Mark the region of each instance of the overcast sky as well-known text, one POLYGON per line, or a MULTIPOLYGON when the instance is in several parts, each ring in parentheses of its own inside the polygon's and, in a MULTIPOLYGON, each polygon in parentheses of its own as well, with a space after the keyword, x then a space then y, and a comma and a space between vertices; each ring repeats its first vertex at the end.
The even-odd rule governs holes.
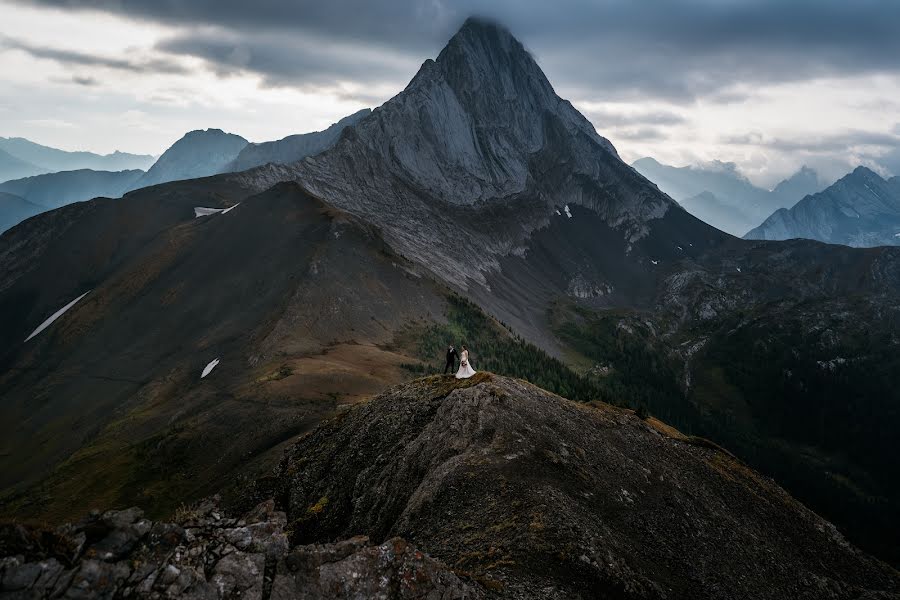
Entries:
POLYGON ((189 130, 216 127, 258 142, 319 129, 361 108, 377 106, 401 90, 426 58, 434 57, 467 15, 475 14, 500 20, 531 50, 560 95, 571 100, 629 161, 647 155, 677 166, 731 160, 753 181, 768 187, 806 163, 832 180, 860 163, 886 174, 900 174, 900 0, 501 0, 56 0, 26 1, 0 0, 0 137, 20 136, 61 148, 158 154, 189 130))

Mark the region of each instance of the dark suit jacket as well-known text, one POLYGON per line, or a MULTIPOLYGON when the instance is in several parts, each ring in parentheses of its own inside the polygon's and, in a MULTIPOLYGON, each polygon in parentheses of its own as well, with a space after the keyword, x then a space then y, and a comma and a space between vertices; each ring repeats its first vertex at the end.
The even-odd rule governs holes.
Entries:
POLYGON ((455 348, 454 349, 448 350, 446 358, 447 362, 449 363, 458 359, 460 357, 459 356, 455 348))

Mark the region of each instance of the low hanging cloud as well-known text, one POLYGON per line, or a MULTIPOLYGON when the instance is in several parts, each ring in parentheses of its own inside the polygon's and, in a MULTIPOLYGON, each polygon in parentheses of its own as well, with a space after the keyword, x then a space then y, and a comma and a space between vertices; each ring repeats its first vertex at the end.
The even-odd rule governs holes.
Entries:
MULTIPOLYGON (((0 42, 0 50, 19 50, 34 58, 50 60, 65 66, 98 67, 143 74, 150 73, 177 74, 186 74, 190 71, 175 60, 165 58, 138 58, 132 59, 114 58, 72 50, 31 44, 24 41, 9 37, 1 37, 0 42)), ((81 81, 73 80, 77 83, 82 83, 91 77, 80 77, 81 81)))

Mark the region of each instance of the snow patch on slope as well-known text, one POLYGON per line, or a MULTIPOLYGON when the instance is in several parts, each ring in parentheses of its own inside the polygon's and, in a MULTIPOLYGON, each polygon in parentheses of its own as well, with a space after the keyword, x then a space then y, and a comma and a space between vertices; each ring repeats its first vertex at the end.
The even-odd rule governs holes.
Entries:
POLYGON ((91 291, 89 290, 67 304, 54 313, 37 327, 24 341, 28 341, 40 333, 45 329, 83 298, 91 291))
POLYGON ((214 368, 218 365, 220 361, 218 357, 206 365, 201 374, 201 379, 205 378, 205 377, 211 373, 214 368))
POLYGON ((213 215, 214 214, 225 214, 237 207, 241 203, 239 203, 227 208, 196 207, 194 207, 195 214, 195 218, 213 215))

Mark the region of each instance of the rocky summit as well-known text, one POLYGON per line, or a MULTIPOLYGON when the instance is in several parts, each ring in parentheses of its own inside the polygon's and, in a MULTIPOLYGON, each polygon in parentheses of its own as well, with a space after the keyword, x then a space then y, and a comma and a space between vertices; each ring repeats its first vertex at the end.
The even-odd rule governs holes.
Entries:
POLYGON ((330 421, 292 446, 272 477, 261 480, 245 502, 270 495, 286 513, 293 543, 313 544, 364 534, 377 542, 401 536, 501 597, 520 598, 853 598, 900 598, 900 574, 855 549, 827 522, 794 500, 772 481, 755 473, 722 449, 702 439, 687 437, 655 420, 641 420, 633 412, 598 403, 590 405, 574 403, 519 380, 483 373, 462 382, 439 375, 400 385, 330 421))

